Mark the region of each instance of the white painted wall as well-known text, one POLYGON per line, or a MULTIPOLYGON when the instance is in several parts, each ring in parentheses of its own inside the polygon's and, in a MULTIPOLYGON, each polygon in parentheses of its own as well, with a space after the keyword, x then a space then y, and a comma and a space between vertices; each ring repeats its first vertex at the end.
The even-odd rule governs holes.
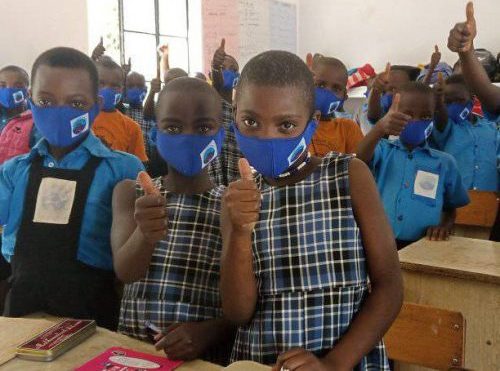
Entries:
POLYGON ((42 52, 52 47, 59 46, 70 46, 87 53, 88 49, 87 14, 86 0, 0 0, 0 13, 1 17, 0 28, 0 66, 11 64, 18 65, 30 71, 34 59, 42 52))
MULTIPOLYGON (((299 26, 298 34, 300 55, 304 57, 309 52, 318 52, 339 58, 350 67, 356 67, 369 62, 380 71, 389 60, 393 64, 409 64, 428 63, 436 43, 442 52, 442 60, 453 64, 458 58, 446 48, 447 40, 450 28, 457 22, 465 21, 465 0, 299 0, 299 26)), ((474 0, 476 18, 478 25, 478 34, 476 46, 486 48, 495 54, 500 51, 500 0, 474 0)))

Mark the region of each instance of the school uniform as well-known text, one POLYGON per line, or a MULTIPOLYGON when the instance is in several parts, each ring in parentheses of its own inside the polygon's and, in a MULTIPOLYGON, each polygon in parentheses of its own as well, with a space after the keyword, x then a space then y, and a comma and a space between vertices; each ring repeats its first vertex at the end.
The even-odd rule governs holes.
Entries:
POLYGON ((143 166, 137 158, 127 154, 110 150, 92 134, 91 134, 74 150, 58 162, 49 152, 47 141, 42 140, 27 154, 13 158, 0 167, 0 224, 4 225, 2 249, 2 255, 12 264, 11 288, 6 302, 5 315, 17 317, 40 311, 62 317, 95 318, 99 325, 111 328, 116 327, 119 304, 114 288, 114 277, 110 241, 112 192, 117 183, 125 179, 134 179, 143 166))
POLYGON ((464 206, 469 203, 469 198, 456 164, 451 155, 430 148, 427 143, 415 148, 411 153, 399 139, 391 141, 382 139, 377 146, 370 166, 374 174, 384 207, 392 227, 396 239, 409 242, 417 240, 424 236, 428 227, 440 224, 442 211, 464 206))
MULTIPOLYGON (((248 359, 265 364, 274 364, 280 354, 294 347, 302 347, 320 357, 328 353, 348 330, 350 324, 361 308, 369 292, 367 263, 360 232, 353 214, 349 181, 349 164, 353 156, 329 153, 311 175, 296 184, 278 187, 269 186, 259 174, 256 179, 262 195, 260 216, 253 233, 253 265, 258 287, 258 297, 253 318, 248 324, 238 329, 232 356, 233 361, 248 359)), ((362 358, 356 369, 365 370, 379 369, 390 370, 382 341, 362 358)))
POLYGON ((499 191, 499 173, 497 169, 497 162, 500 155, 500 133, 497 122, 499 118, 488 115, 481 117, 474 115, 472 120, 456 122, 449 120, 443 132, 435 129, 432 135, 437 148, 452 155, 455 159, 463 179, 464 186, 468 189, 484 191, 499 191))
MULTIPOLYGON (((154 180, 167 200, 166 209, 168 221, 168 233, 165 239, 158 242, 152 255, 148 272, 144 278, 134 283, 125 285, 121 307, 119 327, 119 331, 127 335, 147 341, 145 322, 150 321, 163 330, 173 323, 180 322, 196 322, 220 318, 223 316, 219 294, 219 265, 222 246, 219 223, 222 195, 225 187, 219 186, 201 194, 190 195, 167 193, 162 184, 162 177, 154 180)), ((203 356, 204 359, 220 363, 227 363, 229 356, 230 346, 226 345, 225 354, 223 344, 214 344, 214 348, 203 356)), ((138 198, 145 192, 138 187, 138 198)))

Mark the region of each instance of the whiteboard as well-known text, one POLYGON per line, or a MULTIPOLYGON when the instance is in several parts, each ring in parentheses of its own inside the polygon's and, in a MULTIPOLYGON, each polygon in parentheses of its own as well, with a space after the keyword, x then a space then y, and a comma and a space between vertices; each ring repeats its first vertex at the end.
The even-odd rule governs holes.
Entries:
POLYGON ((205 0, 202 3, 203 59, 204 70, 208 73, 214 52, 220 44, 222 38, 226 38, 226 53, 235 57, 238 61, 241 69, 248 60, 261 52, 272 49, 286 50, 297 54, 297 7, 295 2, 290 0, 205 0))

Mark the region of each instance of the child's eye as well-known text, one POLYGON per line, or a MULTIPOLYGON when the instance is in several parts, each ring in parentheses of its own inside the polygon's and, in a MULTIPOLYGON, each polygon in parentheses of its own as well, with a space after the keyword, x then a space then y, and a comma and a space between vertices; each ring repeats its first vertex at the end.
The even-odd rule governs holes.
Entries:
POLYGON ((180 127, 176 126, 168 126, 166 129, 166 131, 167 133, 172 135, 177 134, 179 134, 181 131, 180 127))
POLYGON ((244 125, 248 127, 254 128, 258 126, 258 124, 255 120, 251 119, 244 119, 243 122, 244 125))
POLYGON ((207 125, 201 125, 203 126, 199 126, 198 130, 200 134, 206 134, 212 130, 212 127, 207 125))
POLYGON ((47 107, 51 105, 52 104, 49 100, 45 99, 40 99, 37 101, 37 105, 41 107, 47 107))
POLYGON ((79 101, 76 101, 72 102, 71 106, 74 108, 80 109, 84 109, 84 107, 85 107, 83 103, 79 101))
POLYGON ((296 125, 294 123, 290 122, 285 122, 281 124, 281 127, 283 130, 288 132, 291 131, 296 128, 296 125))

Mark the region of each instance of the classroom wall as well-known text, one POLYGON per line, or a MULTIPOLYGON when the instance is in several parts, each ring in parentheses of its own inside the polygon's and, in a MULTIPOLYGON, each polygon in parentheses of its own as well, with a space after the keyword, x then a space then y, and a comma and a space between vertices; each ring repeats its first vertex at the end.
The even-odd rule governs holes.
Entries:
MULTIPOLYGON (((301 0, 299 4, 299 25, 298 34, 300 55, 304 57, 309 52, 317 52, 341 58, 349 67, 356 67, 369 62, 377 69, 381 70, 389 60, 393 64, 415 64, 428 62, 436 44, 441 48, 443 60, 453 64, 458 58, 446 48, 449 30, 457 22, 465 21, 465 0, 301 0)), ((478 34, 476 46, 487 48, 495 54, 500 52, 500 0, 474 0, 476 19, 478 23, 478 34)))
POLYGON ((86 0, 0 0, 0 13, 1 17, 0 28, 0 66, 15 64, 30 70, 34 59, 42 52, 52 47, 59 46, 69 46, 88 52, 87 11, 86 0))

